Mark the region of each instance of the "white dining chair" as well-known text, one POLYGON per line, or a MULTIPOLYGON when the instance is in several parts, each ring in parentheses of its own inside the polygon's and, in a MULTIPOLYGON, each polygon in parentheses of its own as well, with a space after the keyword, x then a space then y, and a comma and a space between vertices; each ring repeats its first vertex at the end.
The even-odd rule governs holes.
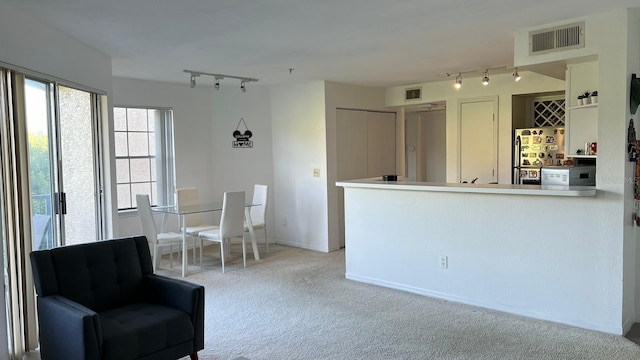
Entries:
POLYGON ((137 194, 136 197, 137 207, 143 234, 146 237, 148 242, 153 253, 153 264, 154 270, 158 268, 159 264, 160 252, 160 247, 169 247, 170 255, 170 265, 172 268, 173 256, 173 245, 177 245, 180 250, 183 243, 182 234, 171 232, 164 232, 158 233, 151 209, 149 198, 147 194, 137 194))
MULTIPOLYGON (((194 265, 196 260, 196 247, 197 239, 201 231, 214 229, 217 225, 209 224, 205 224, 203 221, 203 215, 199 213, 194 214, 190 214, 186 216, 186 224, 181 225, 186 227, 186 234, 193 236, 193 245, 194 265)), ((198 188, 182 188, 176 189, 176 201, 178 207, 198 205, 200 202, 198 188)), ((200 257, 202 260, 202 242, 199 242, 200 246, 200 257)))
POLYGON ((244 235, 245 233, 243 224, 244 220, 245 194, 244 190, 235 192, 225 192, 224 195, 222 212, 219 226, 214 229, 202 231, 198 234, 201 241, 201 249, 203 240, 216 242, 220 244, 220 251, 222 266, 222 272, 225 273, 225 255, 228 249, 224 249, 230 247, 232 238, 242 238, 243 267, 246 267, 246 243, 244 235))
MULTIPOLYGON (((267 207, 268 203, 268 185, 255 184, 254 187, 253 198, 252 203, 260 205, 250 207, 250 212, 251 220, 254 231, 261 228, 264 230, 264 236, 267 252, 269 254, 269 243, 267 235, 266 216, 267 207)), ((249 231, 247 221, 244 222, 245 231, 249 231)))

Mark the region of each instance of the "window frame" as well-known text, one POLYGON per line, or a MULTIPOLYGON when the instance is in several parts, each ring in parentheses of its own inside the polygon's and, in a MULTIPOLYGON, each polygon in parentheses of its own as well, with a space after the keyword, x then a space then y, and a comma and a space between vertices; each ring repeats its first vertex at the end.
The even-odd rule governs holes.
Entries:
MULTIPOLYGON (((114 150, 114 157, 116 164, 116 191, 117 197, 119 200, 118 188, 122 185, 129 184, 130 207, 121 208, 119 202, 117 205, 119 213, 126 212, 137 209, 137 205, 135 202, 135 195, 131 189, 131 184, 142 183, 150 183, 152 187, 154 182, 156 189, 155 198, 149 194, 152 202, 152 206, 167 206, 174 205, 175 173, 174 139, 173 116, 173 109, 165 107, 121 105, 114 105, 114 122, 117 109, 124 109, 126 118, 128 120, 129 117, 128 110, 147 110, 147 121, 149 121, 149 111, 155 111, 154 121, 155 147, 155 155, 136 155, 118 156, 114 150), (120 182, 117 178, 117 161, 123 159, 150 159, 155 160, 155 182, 154 180, 151 171, 149 175, 149 181, 131 181, 131 172, 129 167, 129 182, 120 182)), ((113 130, 114 136, 114 147, 116 146, 115 139, 117 133, 126 133, 128 138, 128 134, 133 133, 151 133, 147 122, 147 131, 135 130, 129 130, 127 121, 127 130, 116 130, 115 125, 113 130)), ((127 140, 127 147, 130 145, 127 140)))

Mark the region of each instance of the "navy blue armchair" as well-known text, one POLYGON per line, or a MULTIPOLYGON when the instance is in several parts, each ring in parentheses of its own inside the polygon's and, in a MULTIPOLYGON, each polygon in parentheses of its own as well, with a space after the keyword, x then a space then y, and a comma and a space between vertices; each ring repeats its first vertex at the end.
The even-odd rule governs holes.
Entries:
POLYGON ((148 242, 144 236, 139 236, 64 247, 48 250, 35 251, 30 254, 36 289, 39 327, 40 351, 42 360, 69 359, 116 359, 120 360, 139 359, 177 359, 188 355, 197 360, 197 351, 204 349, 204 287, 180 280, 154 275, 148 242))

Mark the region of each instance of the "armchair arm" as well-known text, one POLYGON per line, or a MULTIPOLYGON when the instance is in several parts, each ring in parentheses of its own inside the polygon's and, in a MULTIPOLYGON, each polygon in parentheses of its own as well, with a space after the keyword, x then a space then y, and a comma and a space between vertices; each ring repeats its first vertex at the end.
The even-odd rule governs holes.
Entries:
POLYGON ((100 321, 97 313, 82 305, 61 296, 54 296, 38 297, 38 312, 41 358, 46 359, 85 359, 96 360, 101 358, 100 353, 102 345, 102 335, 100 321))
POLYGON ((180 280, 153 274, 145 277, 145 281, 150 288, 149 294, 152 294, 149 300, 158 303, 182 310, 189 315, 192 321, 196 335, 194 340, 195 352, 204 348, 204 300, 205 292, 203 286, 180 280))

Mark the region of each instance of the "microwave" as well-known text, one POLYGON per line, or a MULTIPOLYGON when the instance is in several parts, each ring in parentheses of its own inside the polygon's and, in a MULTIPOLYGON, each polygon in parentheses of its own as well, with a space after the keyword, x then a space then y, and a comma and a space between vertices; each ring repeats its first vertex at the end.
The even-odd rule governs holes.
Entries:
POLYGON ((541 185, 550 185, 595 186, 595 168, 594 164, 589 166, 553 166, 543 167, 541 170, 541 185))

